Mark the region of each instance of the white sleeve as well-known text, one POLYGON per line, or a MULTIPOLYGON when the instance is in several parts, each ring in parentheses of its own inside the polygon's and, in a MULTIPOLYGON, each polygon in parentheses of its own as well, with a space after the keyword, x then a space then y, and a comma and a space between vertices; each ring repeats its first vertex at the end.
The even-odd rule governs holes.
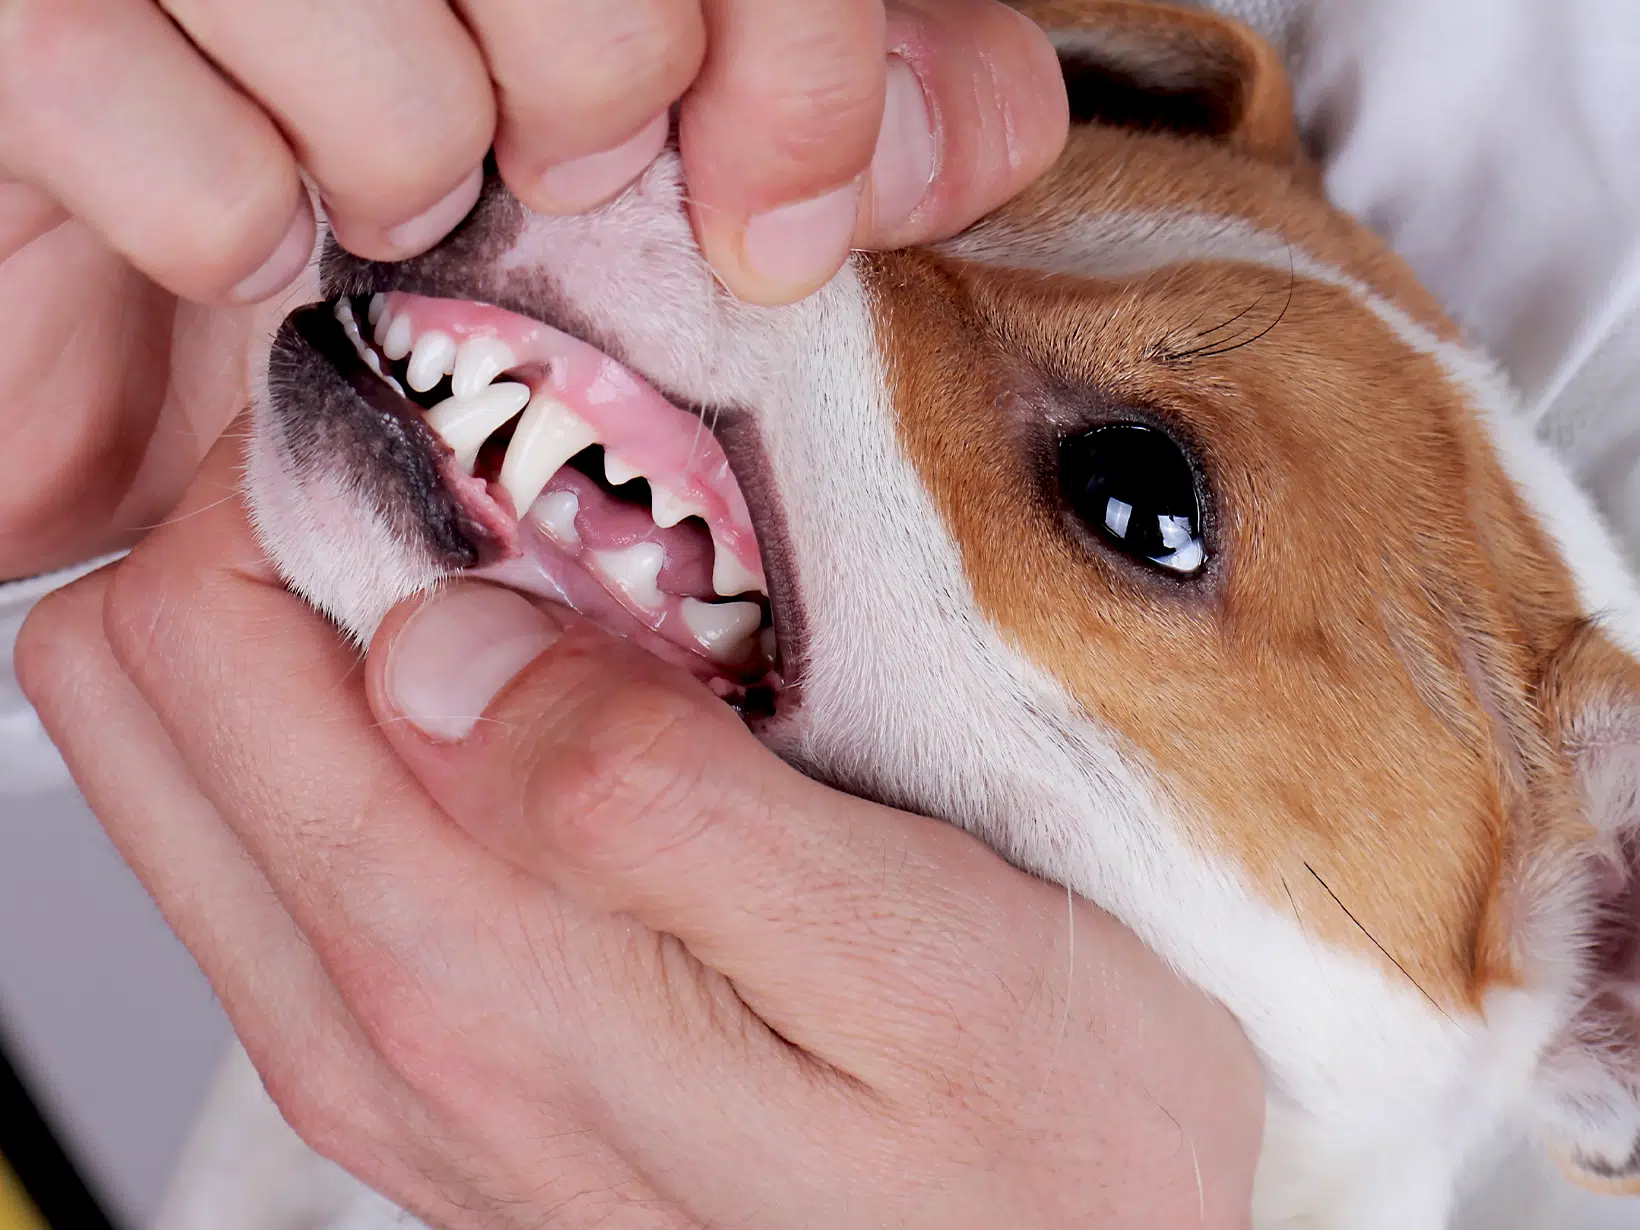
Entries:
POLYGON ((1248 21, 1284 49, 1289 63, 1302 130, 1324 167, 1329 196, 1383 235, 1443 301, 1461 326, 1500 362, 1522 395, 1523 410, 1543 437, 1560 451, 1640 559, 1640 76, 1640 3, 1630 0, 1212 0, 1212 6, 1248 21))

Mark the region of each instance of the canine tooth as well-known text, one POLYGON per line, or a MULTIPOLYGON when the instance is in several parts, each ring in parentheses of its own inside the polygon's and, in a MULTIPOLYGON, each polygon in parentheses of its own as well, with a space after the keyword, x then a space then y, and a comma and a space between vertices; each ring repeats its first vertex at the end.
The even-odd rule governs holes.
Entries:
POLYGON ((641 472, 623 460, 606 451, 604 462, 605 473, 607 481, 613 486, 620 486, 632 481, 641 476, 641 472))
POLYGON ((652 517, 656 525, 661 528, 669 528, 678 524, 684 519, 692 515, 703 516, 705 510, 695 506, 686 499, 667 489, 651 483, 651 507, 652 517))
POLYGON ((761 622, 762 612, 757 604, 748 602, 708 603, 692 598, 684 598, 681 604, 682 617, 691 634, 713 657, 727 661, 734 661, 744 657, 761 622))
POLYGON ((714 536, 713 588, 719 596, 730 597, 746 592, 762 590, 762 585, 757 576, 750 571, 730 549, 718 542, 714 536))
POLYGON ((759 646, 763 658, 771 664, 774 663, 778 650, 778 640, 775 630, 772 626, 762 630, 759 635, 759 646))
POLYGON ((373 323, 373 339, 378 346, 382 345, 385 341, 388 331, 394 322, 394 317, 385 311, 385 302, 384 310, 373 323))
POLYGON ((399 316, 392 321, 380 345, 387 358, 395 361, 403 359, 412 351, 412 325, 407 313, 399 316))
POLYGON ((560 490, 541 497, 533 511, 536 519, 553 539, 570 550, 578 550, 582 543, 575 522, 579 507, 579 499, 574 491, 560 490))
POLYGON ((415 341, 407 371, 407 382, 412 389, 423 393, 435 387, 446 373, 450 371, 456 356, 456 343, 450 335, 439 331, 428 331, 415 341))
POLYGON ((369 324, 373 327, 377 325, 385 311, 387 302, 385 294, 377 293, 371 296, 368 307, 367 318, 369 324))
POLYGON ((477 392, 503 372, 517 364, 517 358, 509 347, 495 338, 479 337, 463 342, 456 353, 452 377, 452 390, 455 396, 467 396, 477 392))
POLYGON ((530 399, 530 387, 517 383, 506 382, 488 386, 475 396, 467 398, 450 397, 427 412, 427 422, 452 449, 464 470, 471 472, 484 441, 497 429, 526 406, 530 399))
POLYGON ((664 549, 658 542, 640 542, 624 549, 590 552, 592 568, 613 584, 634 604, 646 610, 655 611, 663 605, 664 598, 657 584, 658 574, 665 561, 664 549))
POLYGON ((516 511, 521 517, 532 505, 554 473, 576 454, 596 441, 594 430, 567 407, 543 391, 531 399, 518 424, 504 459, 499 481, 512 499, 516 511))

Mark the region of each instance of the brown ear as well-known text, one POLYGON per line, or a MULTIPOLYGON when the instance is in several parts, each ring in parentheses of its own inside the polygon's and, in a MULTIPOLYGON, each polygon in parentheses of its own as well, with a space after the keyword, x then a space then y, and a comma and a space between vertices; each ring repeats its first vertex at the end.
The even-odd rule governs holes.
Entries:
POLYGON ((1249 28, 1213 13, 1140 0, 1011 0, 1012 5, 1043 27, 1057 47, 1069 97, 1072 122, 1166 131, 1217 140, 1253 157, 1287 166, 1303 162, 1288 80, 1276 51, 1249 28))
POLYGON ((1567 982, 1561 1027, 1542 1055, 1536 1084, 1538 1119, 1551 1149, 1573 1179, 1598 1190, 1640 1194, 1640 665, 1597 629, 1586 625, 1554 656, 1540 689, 1539 704, 1549 730, 1570 769, 1581 823, 1541 834, 1527 893, 1516 943, 1528 966, 1554 970, 1567 982))

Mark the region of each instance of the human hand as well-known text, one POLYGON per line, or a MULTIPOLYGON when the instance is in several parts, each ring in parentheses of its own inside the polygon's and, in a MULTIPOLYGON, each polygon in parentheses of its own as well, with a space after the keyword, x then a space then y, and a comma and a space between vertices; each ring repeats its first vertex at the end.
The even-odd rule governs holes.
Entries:
POLYGON ((317 186, 341 243, 368 257, 401 258, 430 247, 462 217, 478 191, 477 169, 492 140, 502 172, 520 197, 540 210, 575 211, 617 191, 659 149, 666 106, 681 94, 680 137, 700 239, 729 288, 753 300, 793 299, 834 273, 849 245, 901 245, 946 237, 1020 189, 1057 154, 1066 127, 1064 92, 1045 38, 997 0, 658 0, 612 5, 600 0, 415 0, 396 5, 126 0, 0 0, 0 312, 8 322, 0 356, 0 579, 32 574, 127 545, 174 506, 204 452, 247 400, 249 344, 303 295, 299 288, 261 315, 189 304, 263 301, 299 274, 314 246, 313 218, 299 170, 317 186), (830 192, 827 206, 795 206, 786 228, 749 219, 830 192))
POLYGON ((150 536, 127 561, 46 601, 23 630, 20 677, 111 834, 208 973, 277 1103, 306 1140, 392 1198, 447 1230, 503 1226, 972 1226, 1245 1227, 1260 1132, 1262 1085, 1248 1046, 1224 1010, 1181 982, 1109 916, 1009 866, 959 830, 825 790, 776 761, 703 686, 562 612, 544 612, 508 592, 463 583, 429 604, 401 607, 383 626, 365 666, 269 572, 234 500, 233 457, 219 447, 177 521, 150 536), (430 740, 417 723, 454 735, 481 708, 485 714, 458 743, 430 740))
POLYGON ((1023 187, 1056 156, 1066 129, 1066 102, 1051 47, 1037 28, 996 0, 408 0, 394 5, 256 0, 12 0, 0 5, 0 167, 67 210, 160 285, 192 301, 258 302, 294 279, 312 249, 314 222, 303 175, 315 185, 340 244, 365 258, 397 261, 430 248, 472 208, 480 189, 482 160, 493 145, 501 176, 523 202, 542 212, 578 213, 614 195, 650 163, 667 140, 673 103, 694 216, 703 249, 731 291, 757 302, 788 302, 819 286, 839 267, 849 246, 897 246, 952 234, 1023 187))

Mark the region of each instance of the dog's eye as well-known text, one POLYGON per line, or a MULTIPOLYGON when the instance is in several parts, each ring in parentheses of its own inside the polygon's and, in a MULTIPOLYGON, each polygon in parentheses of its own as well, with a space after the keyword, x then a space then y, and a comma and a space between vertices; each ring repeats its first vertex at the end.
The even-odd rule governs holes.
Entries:
POLYGON ((1176 574, 1193 575, 1206 563, 1197 479, 1192 465, 1178 445, 1163 432, 1137 423, 1105 425, 1060 442, 1059 473, 1062 492, 1072 511, 1117 550, 1143 562, 1176 574))

